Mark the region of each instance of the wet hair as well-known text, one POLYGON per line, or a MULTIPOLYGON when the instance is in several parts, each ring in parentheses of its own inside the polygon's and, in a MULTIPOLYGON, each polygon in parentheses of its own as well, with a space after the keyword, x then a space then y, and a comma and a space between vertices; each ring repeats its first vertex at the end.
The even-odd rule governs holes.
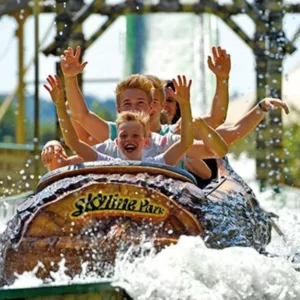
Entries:
POLYGON ((163 82, 157 77, 153 75, 145 75, 152 83, 155 90, 156 91, 158 91, 160 96, 160 103, 163 103, 164 99, 165 101, 165 96, 163 82))
POLYGON ((116 121, 117 129, 122 124, 133 121, 137 122, 142 125, 144 133, 144 137, 147 137, 147 129, 149 121, 149 115, 143 112, 136 112, 126 111, 119 114, 116 121))
POLYGON ((139 89, 145 92, 147 95, 149 102, 149 104, 152 100, 152 96, 154 88, 153 84, 151 80, 145 76, 140 74, 133 74, 123 80, 119 82, 115 90, 117 104, 120 105, 120 94, 129 89, 139 89))
MULTIPOLYGON (((179 104, 176 100, 176 112, 172 120, 171 119, 171 124, 176 124, 177 122, 181 117, 181 113, 179 104)), ((167 88, 171 88, 175 93, 175 87, 172 81, 171 80, 167 80, 165 84, 166 89, 167 88)))

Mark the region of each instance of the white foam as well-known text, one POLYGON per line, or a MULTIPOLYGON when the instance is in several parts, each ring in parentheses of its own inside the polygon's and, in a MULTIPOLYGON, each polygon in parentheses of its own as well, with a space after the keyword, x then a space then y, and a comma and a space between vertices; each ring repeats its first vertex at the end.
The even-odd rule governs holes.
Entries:
POLYGON ((123 268, 118 268, 118 279, 116 284, 126 289, 129 294, 135 299, 213 299, 294 299, 300 297, 300 273, 294 270, 290 263, 282 258, 271 258, 258 254, 254 249, 248 248, 233 247, 222 250, 207 249, 200 237, 188 237, 182 236, 177 245, 168 247, 156 255, 139 259, 132 263, 124 262, 123 268))

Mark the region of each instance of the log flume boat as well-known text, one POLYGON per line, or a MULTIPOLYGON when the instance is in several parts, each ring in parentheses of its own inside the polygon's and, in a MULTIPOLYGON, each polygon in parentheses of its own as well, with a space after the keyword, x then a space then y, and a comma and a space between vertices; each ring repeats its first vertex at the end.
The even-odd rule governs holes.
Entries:
POLYGON ((200 190, 195 184, 195 179, 187 172, 171 167, 156 164, 136 162, 94 162, 66 167, 50 172, 43 176, 38 185, 36 193, 28 198, 19 205, 16 214, 8 224, 6 229, 0 238, 0 280, 2 285, 12 284, 15 278, 15 273, 21 274, 25 271, 31 271, 40 261, 44 267, 39 269, 36 275, 41 278, 49 280, 51 271, 57 271, 59 262, 64 258, 68 275, 72 277, 81 272, 82 262, 87 262, 90 270, 101 274, 104 264, 113 264, 118 251, 124 251, 131 245, 147 241, 151 241, 157 250, 176 242, 181 235, 201 236, 208 247, 219 248, 234 246, 252 247, 262 252, 271 239, 271 226, 268 215, 262 210, 252 190, 232 169, 226 159, 217 160, 219 177, 200 190))

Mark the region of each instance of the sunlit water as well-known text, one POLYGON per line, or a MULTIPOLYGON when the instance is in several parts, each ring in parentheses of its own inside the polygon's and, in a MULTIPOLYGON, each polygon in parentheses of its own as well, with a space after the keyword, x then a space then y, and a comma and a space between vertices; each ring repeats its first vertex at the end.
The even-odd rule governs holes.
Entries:
MULTIPOLYGON (((297 204, 297 192, 275 197, 270 190, 259 194, 257 185, 254 180, 254 162, 243 156, 238 160, 230 159, 232 166, 239 172, 255 191, 263 207, 267 210, 278 214, 279 218, 276 222, 284 234, 283 238, 274 231, 272 241, 266 250, 273 256, 260 255, 254 249, 237 247, 229 248, 222 250, 208 249, 200 238, 183 236, 177 245, 170 246, 159 253, 152 251, 149 243, 142 247, 147 250, 147 255, 141 256, 132 261, 130 251, 117 258, 113 280, 114 284, 125 288, 129 295, 136 299, 286 299, 300 299, 300 273, 295 270, 298 266, 297 252, 300 247, 300 236, 299 208, 297 204)), ((51 273, 54 281, 48 284, 63 284, 101 281, 104 278, 97 278, 96 276, 83 274, 72 280, 64 273, 65 268, 62 260, 60 270, 56 273, 51 273)), ((36 270, 30 273, 19 275, 13 287, 27 287, 38 286, 43 283, 33 275, 36 270)), ((5 224, 1 222, 1 229, 5 229, 5 224)))

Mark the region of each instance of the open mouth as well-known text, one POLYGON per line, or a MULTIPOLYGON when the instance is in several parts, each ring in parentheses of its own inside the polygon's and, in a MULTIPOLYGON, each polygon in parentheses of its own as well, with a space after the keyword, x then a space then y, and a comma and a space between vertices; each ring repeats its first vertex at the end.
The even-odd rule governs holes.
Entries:
POLYGON ((136 148, 137 147, 131 144, 129 144, 125 146, 125 150, 130 153, 134 151, 136 148))

